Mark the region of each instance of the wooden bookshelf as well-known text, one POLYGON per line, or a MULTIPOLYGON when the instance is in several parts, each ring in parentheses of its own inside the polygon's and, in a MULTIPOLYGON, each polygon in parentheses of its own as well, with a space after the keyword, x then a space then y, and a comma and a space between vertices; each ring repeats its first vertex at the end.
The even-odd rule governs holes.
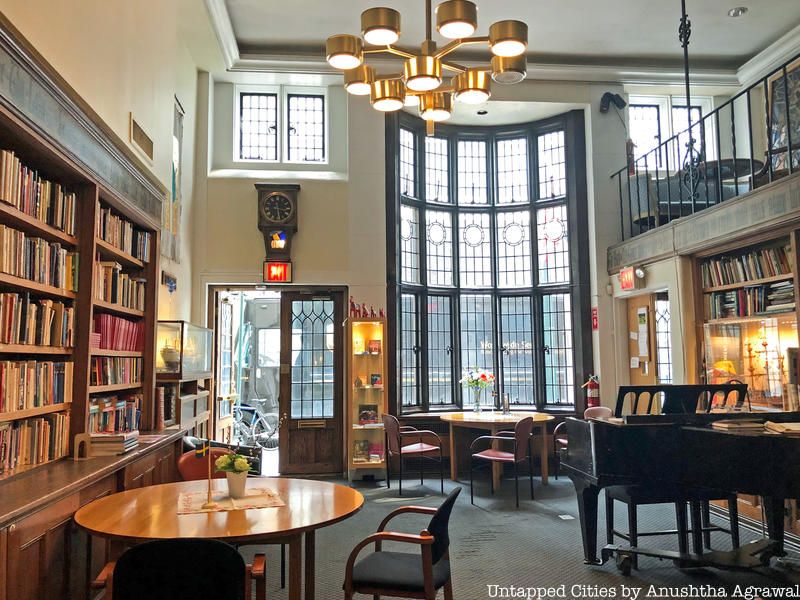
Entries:
POLYGON ((22 410, 4 412, 0 412, 0 422, 5 422, 40 416, 43 415, 70 409, 71 403, 61 403, 51 405, 22 410))
POLYGON ((703 288, 704 293, 733 290, 745 287, 750 287, 794 279, 793 273, 789 273, 765 278, 755 279, 749 280, 745 282, 734 283, 725 285, 708 287, 703 288))
MULTIPOLYGON (((72 363, 73 382, 71 402, 0 414, 0 423, 8 436, 9 428, 27 419, 60 412, 69 413, 69 447, 74 436, 87 430, 90 395, 141 392, 141 427, 151 429, 153 412, 155 349, 155 326, 157 307, 160 223, 133 202, 119 195, 73 161, 72 156, 52 145, 0 104, 0 150, 12 150, 22 164, 53 184, 59 184, 66 192, 75 194, 74 236, 0 200, 0 224, 55 244, 78 254, 78 271, 77 291, 67 290, 0 272, 0 292, 28 294, 31 302, 50 299, 59 301, 74 309, 73 338, 72 347, 19 344, 0 344, 0 360, 21 360, 64 361, 72 363), (131 309, 96 299, 95 269, 98 260, 115 261, 121 265, 122 271, 145 280, 145 310, 131 309), (139 351, 102 350, 90 347, 95 313, 108 313, 144 323, 144 348, 139 351), (140 260, 97 236, 96 225, 101 208, 110 209, 114 215, 130 223, 133 227, 150 235, 147 260, 140 260), (141 358, 143 365, 140 383, 90 386, 91 359, 102 356, 141 358)), ((26 466, 0 473, 3 480, 42 465, 26 466)))

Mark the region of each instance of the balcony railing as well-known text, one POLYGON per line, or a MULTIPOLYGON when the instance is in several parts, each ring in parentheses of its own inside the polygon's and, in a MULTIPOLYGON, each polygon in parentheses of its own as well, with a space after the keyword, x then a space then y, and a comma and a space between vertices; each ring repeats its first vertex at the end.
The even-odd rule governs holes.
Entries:
POLYGON ((800 167, 800 56, 799 54, 696 121, 692 121, 692 126, 663 142, 612 175, 619 196, 621 236, 623 240, 738 196, 797 171, 800 167))

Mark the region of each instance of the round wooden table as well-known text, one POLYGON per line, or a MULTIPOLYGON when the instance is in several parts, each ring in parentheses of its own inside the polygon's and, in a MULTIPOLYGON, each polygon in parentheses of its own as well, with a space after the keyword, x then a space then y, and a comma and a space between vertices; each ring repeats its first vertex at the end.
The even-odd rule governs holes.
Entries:
MULTIPOLYGON (((513 429, 514 425, 520 420, 527 417, 533 417, 535 430, 539 431, 541 442, 540 448, 541 478, 543 486, 548 484, 548 461, 549 447, 547 442, 546 427, 547 422, 554 420, 553 416, 548 414, 532 412, 512 412, 504 415, 501 411, 484 410, 480 412, 470 411, 447 413, 440 414, 441 420, 449 423, 449 436, 451 480, 458 481, 458 457, 459 445, 456 440, 458 429, 479 429, 488 430, 493 435, 500 431, 513 429)), ((495 490, 499 487, 502 474, 502 463, 492 462, 492 474, 495 490)), ((467 445, 472 442, 469 438, 467 445)), ((497 443, 492 443, 495 448, 497 443)))
MULTIPOLYGON (((180 493, 207 490, 207 481, 187 481, 145 487, 114 494, 95 500, 79 509, 74 518, 78 525, 94 535, 113 540, 131 543, 170 538, 210 538, 238 544, 283 543, 289 544, 289 572, 288 595, 291 600, 301 600, 302 541, 305 537, 305 599, 312 600, 315 596, 314 576, 315 566, 315 531, 348 518, 360 510, 364 502, 362 494, 349 487, 321 481, 284 478, 248 478, 248 485, 269 488, 277 493, 286 506, 279 507, 189 514, 177 514, 180 493)), ((213 490, 226 490, 226 480, 212 480, 213 490)))

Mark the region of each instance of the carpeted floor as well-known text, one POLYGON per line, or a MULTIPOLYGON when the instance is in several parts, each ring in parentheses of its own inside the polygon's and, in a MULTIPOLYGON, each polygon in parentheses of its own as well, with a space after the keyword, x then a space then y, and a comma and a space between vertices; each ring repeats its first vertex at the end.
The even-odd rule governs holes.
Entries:
MULTIPOLYGON (((562 598, 684 598, 735 597, 736 585, 742 586, 740 598, 754 599, 743 588, 747 586, 778 586, 775 581, 761 575, 702 569, 680 571, 671 562, 640 557, 639 569, 629 577, 622 576, 612 562, 598 567, 585 566, 582 562, 580 530, 573 487, 568 479, 551 480, 549 486, 541 486, 537 478, 534 502, 527 497, 527 481, 521 481, 521 507, 514 508, 514 481, 506 481, 494 497, 490 496, 487 480, 476 484, 476 506, 470 506, 468 482, 459 498, 450 523, 452 568, 455 600, 481 600, 491 598, 527 598, 539 600, 562 598), (554 588, 546 591, 503 596, 501 590, 490 586, 504 588, 554 588), (722 587, 726 596, 712 594, 722 587), (651 585, 670 590, 652 590, 651 585)), ((334 526, 320 530, 317 535, 317 599, 341 599, 345 563, 353 545, 375 530, 382 517, 395 508, 407 504, 437 506, 443 498, 438 493, 438 481, 428 479, 424 487, 410 479, 404 486, 404 496, 398 499, 396 486, 389 490, 378 484, 352 484, 365 495, 365 507, 353 517, 334 526)), ((640 531, 674 528, 674 510, 667 506, 640 508, 640 531)), ((268 598, 277 600, 286 598, 286 591, 279 588, 279 556, 276 546, 266 550, 268 563, 268 598)), ((404 515, 397 518, 392 529, 416 533, 426 526, 428 518, 421 515, 404 515)), ((646 538, 640 545, 676 549, 673 537, 646 538)), ((726 534, 716 533, 712 536, 713 547, 723 550, 730 549, 730 539, 726 534)), ((623 506, 617 505, 617 528, 626 529, 623 506)), ((604 516, 601 508, 598 548, 605 543, 604 516)), ((742 528, 742 542, 756 538, 755 534, 742 528)), ((446 480, 444 490, 449 491, 456 484, 446 480)), ((793 591, 800 597, 800 586, 793 591)))

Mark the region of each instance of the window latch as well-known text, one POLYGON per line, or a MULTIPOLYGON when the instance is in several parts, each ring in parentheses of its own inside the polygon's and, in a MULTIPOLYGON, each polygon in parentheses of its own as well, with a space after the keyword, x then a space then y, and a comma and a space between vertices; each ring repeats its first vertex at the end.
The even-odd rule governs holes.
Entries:
POLYGON ((448 355, 451 355, 453 349, 452 346, 449 345, 445 347, 445 350, 448 355))
POLYGON ((545 345, 542 349, 545 354, 550 354, 551 349, 549 345, 545 345))
POLYGON ((421 346, 415 344, 411 349, 415 354, 418 354, 420 352, 421 348, 421 346))

